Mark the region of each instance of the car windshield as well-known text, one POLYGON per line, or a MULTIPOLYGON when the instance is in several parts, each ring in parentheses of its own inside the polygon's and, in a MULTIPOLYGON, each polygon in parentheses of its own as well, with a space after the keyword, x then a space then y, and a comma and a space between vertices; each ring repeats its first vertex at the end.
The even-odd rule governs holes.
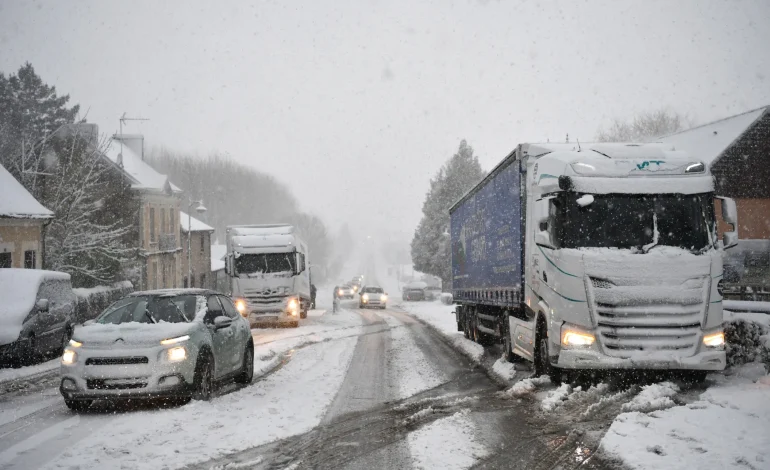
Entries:
POLYGON ((102 324, 117 324, 133 322, 146 323, 158 323, 162 322, 175 323, 190 322, 195 316, 198 297, 193 295, 181 295, 179 296, 145 296, 127 297, 113 304, 99 316, 96 322, 102 324))
POLYGON ((296 258, 294 253, 270 253, 266 254, 240 254, 235 260, 235 266, 237 274, 275 273, 289 272, 294 273, 296 264, 296 258))
POLYGON ((689 195, 592 195, 593 201, 586 204, 582 194, 564 192, 551 200, 551 217, 555 242, 562 248, 601 247, 628 248, 647 251, 657 246, 670 246, 698 252, 712 246, 715 227, 713 200, 711 196, 703 194, 689 195))

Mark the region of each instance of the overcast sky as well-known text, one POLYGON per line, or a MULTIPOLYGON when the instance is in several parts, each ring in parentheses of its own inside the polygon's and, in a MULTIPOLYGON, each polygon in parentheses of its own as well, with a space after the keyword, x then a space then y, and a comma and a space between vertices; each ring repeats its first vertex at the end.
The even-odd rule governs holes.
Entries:
POLYGON ((527 2, 504 1, 330 0, 263 2, 131 1, 0 1, 0 72, 13 72, 29 60, 44 80, 79 103, 102 132, 116 132, 121 113, 152 119, 127 131, 145 133, 149 144, 203 155, 216 150, 271 174, 291 186, 303 209, 319 214, 333 227, 346 220, 409 235, 418 221, 428 181, 465 137, 488 170, 521 141, 563 140, 566 134, 587 142, 609 119, 666 106, 703 123, 770 103, 770 1, 603 1, 527 2))

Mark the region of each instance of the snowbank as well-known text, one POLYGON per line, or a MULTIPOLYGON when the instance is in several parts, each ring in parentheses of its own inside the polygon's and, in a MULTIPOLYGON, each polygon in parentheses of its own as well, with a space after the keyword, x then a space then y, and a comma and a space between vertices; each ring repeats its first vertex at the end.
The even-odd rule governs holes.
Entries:
MULTIPOLYGON (((770 468, 770 376, 748 378, 738 374, 723 380, 703 393, 697 402, 649 413, 635 411, 618 415, 600 444, 601 451, 610 456, 622 460, 629 468, 642 470, 673 469, 749 469, 770 468)), ((647 397, 650 404, 671 392, 661 385, 655 392, 651 388, 647 397)), ((644 392, 627 404, 629 409, 644 392)))
POLYGON ((633 411, 648 412, 656 410, 670 408, 677 404, 670 398, 675 396, 680 390, 678 386, 671 382, 663 382, 643 386, 642 391, 629 402, 623 404, 621 409, 624 411, 633 411))
POLYGON ((457 325, 454 313, 455 306, 451 305, 445 305, 435 302, 404 302, 400 306, 412 315, 430 325, 450 341, 454 347, 475 362, 480 362, 484 354, 484 348, 480 345, 465 338, 462 333, 457 331, 457 325))

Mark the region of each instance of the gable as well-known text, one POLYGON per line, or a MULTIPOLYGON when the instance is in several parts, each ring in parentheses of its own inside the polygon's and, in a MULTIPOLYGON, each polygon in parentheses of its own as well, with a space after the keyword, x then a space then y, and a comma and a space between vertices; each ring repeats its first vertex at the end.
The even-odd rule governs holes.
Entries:
POLYGON ((734 198, 770 198, 770 108, 766 108, 763 114, 732 143, 712 165, 711 170, 715 177, 717 194, 734 198))

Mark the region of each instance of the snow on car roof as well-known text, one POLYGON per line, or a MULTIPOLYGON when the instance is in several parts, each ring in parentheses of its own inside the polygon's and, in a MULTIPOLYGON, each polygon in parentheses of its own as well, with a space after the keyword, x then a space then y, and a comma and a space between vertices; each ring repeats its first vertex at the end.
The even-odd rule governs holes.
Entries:
POLYGON ((50 280, 70 281, 70 275, 65 273, 43 270, 11 268, 1 268, 0 273, 0 317, 0 345, 9 344, 17 339, 21 331, 24 319, 32 310, 37 299, 38 290, 43 281, 50 280))
POLYGON ((186 233, 188 230, 188 222, 192 232, 209 231, 213 232, 216 229, 193 217, 189 217, 186 212, 180 211, 180 217, 179 219, 181 230, 186 233))
POLYGON ((0 164, 0 188, 2 188, 2 197, 0 197, 0 216, 4 217, 19 218, 50 218, 54 216, 53 212, 47 209, 41 204, 0 164))
POLYGON ((141 291, 134 292, 128 295, 131 296, 164 296, 187 295, 201 295, 209 293, 217 293, 209 289, 195 288, 169 288, 167 289, 161 289, 141 291))
POLYGON ((709 165, 713 164, 733 142, 770 108, 766 106, 733 116, 658 138, 658 141, 675 145, 675 149, 687 151, 694 159, 703 161, 709 165))
POLYGON ((113 137, 108 148, 105 152, 105 156, 119 166, 121 161, 123 169, 135 182, 132 187, 136 189, 140 189, 165 190, 167 184, 172 192, 182 192, 182 190, 171 183, 166 176, 158 172, 148 164, 127 145, 124 143, 121 147, 121 142, 119 138, 113 137), (122 159, 118 157, 122 155, 122 159))

